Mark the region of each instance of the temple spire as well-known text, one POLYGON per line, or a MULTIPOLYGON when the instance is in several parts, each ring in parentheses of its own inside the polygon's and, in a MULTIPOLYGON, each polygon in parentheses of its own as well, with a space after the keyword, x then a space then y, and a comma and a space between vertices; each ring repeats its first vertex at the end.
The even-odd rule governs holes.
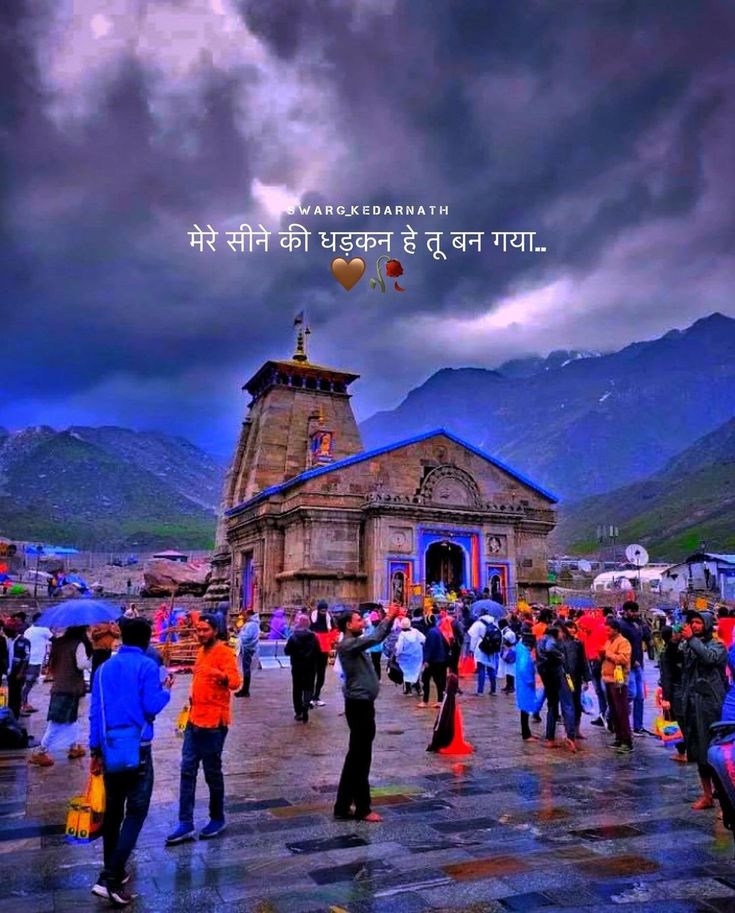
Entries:
POLYGON ((294 325, 297 329, 296 338, 296 348, 293 356, 293 360, 299 362, 308 362, 306 346, 306 337, 310 335, 310 329, 305 323, 304 312, 300 311, 296 316, 294 320, 294 325))

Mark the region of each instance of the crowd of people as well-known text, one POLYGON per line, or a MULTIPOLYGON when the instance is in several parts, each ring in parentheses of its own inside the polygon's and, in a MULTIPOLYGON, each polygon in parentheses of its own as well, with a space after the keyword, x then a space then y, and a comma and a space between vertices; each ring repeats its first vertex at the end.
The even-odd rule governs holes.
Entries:
MULTIPOLYGON (((376 728, 375 704, 384 673, 421 712, 432 706, 439 710, 429 751, 452 740, 452 734, 437 731, 453 725, 447 711, 469 679, 474 686, 468 700, 503 694, 514 700, 520 716, 520 739, 577 754, 585 737, 581 721, 610 732, 610 746, 622 755, 633 751, 635 736, 645 736, 645 660, 655 660, 659 667, 661 712, 681 728, 673 760, 697 764, 703 793, 692 807, 700 811, 714 805, 713 772, 708 763, 711 723, 735 717, 733 624, 727 612, 694 611, 650 625, 633 600, 615 609, 555 611, 547 607, 520 607, 498 613, 489 602, 432 603, 412 611, 397 605, 334 610, 323 600, 292 618, 283 652, 290 659, 294 719, 308 725, 311 711, 324 705, 322 694, 331 657, 342 688, 349 742, 334 803, 334 818, 372 823, 382 820, 372 807, 369 779, 376 728), (544 733, 533 734, 545 706, 544 733), (560 723, 565 739, 556 740, 560 723)), ((52 677, 46 732, 29 760, 41 768, 52 766, 54 753, 65 749, 70 760, 84 756, 87 750, 80 740, 78 717, 87 671, 91 677, 89 743, 92 772, 103 775, 107 801, 103 828, 104 866, 91 890, 119 907, 132 902, 126 866, 148 812, 154 783, 153 743, 155 718, 169 702, 174 680, 151 643, 154 627, 129 607, 118 622, 52 632, 20 613, 2 620, 0 639, 0 687, 6 676, 9 710, 17 719, 35 712, 30 696, 43 669, 52 677)), ((221 613, 202 613, 187 622, 199 642, 182 733, 178 821, 166 839, 167 846, 218 836, 226 827, 222 753, 231 722, 231 696, 249 697, 262 634, 259 614, 247 609, 230 632, 221 613), (194 819, 196 783, 200 765, 209 791, 209 820, 197 830, 194 819)), ((171 628, 155 619, 158 632, 171 628)))

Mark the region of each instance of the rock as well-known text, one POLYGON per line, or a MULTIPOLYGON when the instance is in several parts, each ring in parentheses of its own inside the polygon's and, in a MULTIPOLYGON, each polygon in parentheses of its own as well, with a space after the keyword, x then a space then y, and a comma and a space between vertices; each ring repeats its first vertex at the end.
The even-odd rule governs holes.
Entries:
POLYGON ((163 559, 151 559, 144 565, 144 588, 141 593, 142 596, 159 596, 170 595, 173 591, 177 595, 189 595, 202 596, 208 587, 211 571, 211 565, 207 562, 189 562, 185 563, 163 559))

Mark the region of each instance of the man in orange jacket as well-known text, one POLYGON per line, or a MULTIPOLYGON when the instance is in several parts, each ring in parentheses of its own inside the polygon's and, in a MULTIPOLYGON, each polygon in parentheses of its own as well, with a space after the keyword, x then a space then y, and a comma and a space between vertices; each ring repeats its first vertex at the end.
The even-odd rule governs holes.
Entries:
POLYGON ((227 643, 218 639, 219 620, 211 614, 202 614, 196 626, 197 635, 201 648, 194 664, 189 719, 185 730, 182 751, 178 826, 166 839, 167 846, 193 839, 196 835, 193 820, 197 774, 201 762, 210 795, 209 809, 210 821, 199 833, 200 839, 208 839, 216 836, 225 829, 224 804, 224 780, 222 770, 222 753, 231 717, 231 694, 240 688, 241 680, 234 653, 227 643))

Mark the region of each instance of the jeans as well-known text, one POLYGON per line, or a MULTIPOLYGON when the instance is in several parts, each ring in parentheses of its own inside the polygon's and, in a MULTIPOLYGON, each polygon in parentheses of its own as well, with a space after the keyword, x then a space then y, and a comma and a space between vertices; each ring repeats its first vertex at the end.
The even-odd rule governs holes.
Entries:
POLYGON ((614 683, 606 683, 607 698, 610 711, 610 716, 617 742, 623 745, 632 746, 632 738, 629 719, 628 696, 628 689, 626 685, 618 685, 614 683))
POLYGON ((210 796, 209 805, 210 818, 215 821, 224 821, 224 780, 222 770, 222 752, 229 727, 203 728, 189 723, 185 729, 181 763, 179 814, 179 822, 193 826, 196 786, 198 771, 201 762, 210 796))
POLYGON ((608 703, 606 697, 606 693, 605 686, 601 678, 601 661, 597 660, 591 660, 589 664, 593 683, 598 702, 600 716, 606 720, 608 713, 608 703))
POLYGON ((639 666, 638 668, 631 668, 628 683, 628 700, 633 702, 633 729, 638 730, 643 729, 644 695, 643 668, 639 666))
POLYGON ((314 693, 314 700, 319 700, 323 686, 325 681, 326 671, 328 663, 329 654, 325 652, 319 652, 317 655, 316 678, 314 693))
POLYGON ((423 703, 429 703, 430 685, 432 678, 435 684, 437 692, 437 701, 441 702, 443 698, 446 686, 447 672, 447 667, 446 663, 428 663, 427 668, 422 672, 423 703))
POLYGON ((28 704, 28 698, 32 689, 39 677, 41 669, 41 665, 39 664, 28 665, 22 690, 21 704, 24 706, 28 704))
POLYGON ((354 803, 356 818, 362 818, 371 812, 371 799, 369 781, 369 776, 372 759, 372 746, 376 732, 374 702, 370 700, 345 699, 345 715, 350 732, 349 746, 341 774, 334 810, 334 814, 341 817, 349 815, 351 807, 354 803))
POLYGON ((124 875, 126 863, 135 846, 149 809, 154 780, 151 746, 143 746, 141 750, 141 764, 139 770, 104 774, 106 804, 103 823, 104 868, 101 878, 118 885, 124 875))
POLYGON ((546 741, 554 741, 556 733, 556 727, 559 716, 559 706, 561 703, 561 714, 568 739, 574 740, 576 736, 575 714, 573 696, 565 678, 561 679, 555 678, 544 681, 547 700, 546 741))
POLYGON ((496 693, 497 681, 497 674, 495 668, 478 662, 477 667, 478 680, 477 678, 477 693, 480 694, 484 693, 485 677, 489 678, 491 693, 496 693))
POLYGON ((308 718, 308 713, 314 690, 314 683, 315 671, 313 665, 312 667, 303 669, 298 667, 291 670, 292 680, 292 695, 294 711, 297 716, 304 716, 308 718))

